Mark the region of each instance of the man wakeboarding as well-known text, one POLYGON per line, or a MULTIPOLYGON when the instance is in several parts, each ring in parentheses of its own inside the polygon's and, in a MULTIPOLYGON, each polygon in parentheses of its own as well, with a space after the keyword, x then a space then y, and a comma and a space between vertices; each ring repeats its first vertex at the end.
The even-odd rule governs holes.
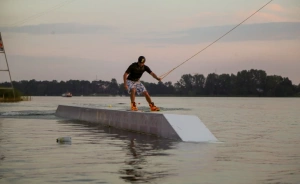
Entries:
POLYGON ((137 93, 138 95, 143 94, 149 104, 150 110, 153 111, 159 111, 160 109, 154 105, 149 94, 144 86, 140 81, 141 76, 142 76, 145 71, 149 73, 151 76, 161 82, 161 78, 157 77, 155 73, 152 72, 150 68, 146 65, 145 66, 146 59, 143 55, 138 58, 138 62, 133 63, 128 67, 123 76, 124 83, 124 87, 128 92, 130 94, 131 104, 131 110, 134 111, 138 111, 138 109, 135 102, 135 94, 137 93))

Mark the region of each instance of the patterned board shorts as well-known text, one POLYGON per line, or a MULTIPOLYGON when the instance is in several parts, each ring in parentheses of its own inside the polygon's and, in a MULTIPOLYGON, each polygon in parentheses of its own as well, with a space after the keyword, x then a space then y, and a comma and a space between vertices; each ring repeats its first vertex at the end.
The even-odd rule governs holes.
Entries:
POLYGON ((139 95, 144 92, 147 91, 143 84, 139 81, 135 81, 127 80, 128 92, 130 95, 131 91, 129 91, 133 88, 135 88, 138 95, 139 95))

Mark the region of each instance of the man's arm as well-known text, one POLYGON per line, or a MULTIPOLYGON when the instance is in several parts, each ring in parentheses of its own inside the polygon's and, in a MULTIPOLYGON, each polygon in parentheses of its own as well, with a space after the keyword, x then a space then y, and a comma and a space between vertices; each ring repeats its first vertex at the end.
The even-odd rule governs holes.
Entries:
POLYGON ((127 79, 128 73, 125 72, 123 76, 124 86, 125 89, 127 89, 127 79))
POLYGON ((155 73, 151 72, 150 74, 151 76, 159 81, 161 81, 161 78, 157 77, 157 75, 155 73))

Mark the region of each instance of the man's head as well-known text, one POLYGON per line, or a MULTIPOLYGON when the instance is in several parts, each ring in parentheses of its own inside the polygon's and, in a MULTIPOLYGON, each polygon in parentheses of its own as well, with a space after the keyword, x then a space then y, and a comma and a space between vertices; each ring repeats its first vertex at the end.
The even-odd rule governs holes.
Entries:
POLYGON ((146 60, 147 59, 143 56, 139 56, 138 61, 140 64, 144 64, 146 60))

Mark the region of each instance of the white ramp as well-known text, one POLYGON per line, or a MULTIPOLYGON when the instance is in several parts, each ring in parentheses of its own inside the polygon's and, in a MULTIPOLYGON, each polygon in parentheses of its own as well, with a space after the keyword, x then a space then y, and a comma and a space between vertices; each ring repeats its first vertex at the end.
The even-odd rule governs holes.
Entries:
POLYGON ((218 141, 216 138, 209 130, 201 121, 197 116, 190 115, 168 114, 157 113, 149 112, 136 112, 115 110, 91 108, 71 106, 59 105, 56 111, 55 116, 61 117, 69 119, 80 120, 104 125, 126 130, 134 131, 136 132, 154 135, 160 137, 182 141, 191 142, 213 142, 218 141))
POLYGON ((165 117, 170 124, 177 133, 179 137, 180 137, 182 141, 191 142, 203 142, 214 141, 218 141, 216 138, 204 124, 197 116, 189 115, 166 114, 164 114, 164 115, 165 117))

